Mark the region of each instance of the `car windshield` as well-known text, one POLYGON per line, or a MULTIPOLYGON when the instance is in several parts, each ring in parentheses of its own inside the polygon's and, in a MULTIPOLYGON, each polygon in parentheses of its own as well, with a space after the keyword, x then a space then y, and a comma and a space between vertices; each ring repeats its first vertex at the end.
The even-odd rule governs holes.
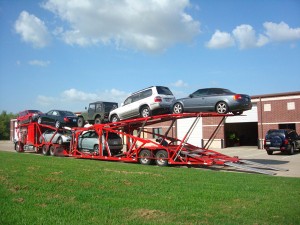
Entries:
POLYGON ((174 95, 172 93, 169 89, 169 88, 161 86, 157 86, 157 90, 158 94, 169 95, 174 95))

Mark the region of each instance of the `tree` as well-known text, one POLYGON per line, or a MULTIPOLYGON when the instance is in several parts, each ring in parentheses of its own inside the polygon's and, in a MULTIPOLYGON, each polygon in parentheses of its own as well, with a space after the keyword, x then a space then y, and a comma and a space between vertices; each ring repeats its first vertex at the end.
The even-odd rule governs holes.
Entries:
POLYGON ((10 120, 18 117, 16 116, 18 115, 11 113, 7 114, 7 112, 6 111, 2 111, 2 113, 0 115, 0 140, 9 140, 10 136, 10 120))

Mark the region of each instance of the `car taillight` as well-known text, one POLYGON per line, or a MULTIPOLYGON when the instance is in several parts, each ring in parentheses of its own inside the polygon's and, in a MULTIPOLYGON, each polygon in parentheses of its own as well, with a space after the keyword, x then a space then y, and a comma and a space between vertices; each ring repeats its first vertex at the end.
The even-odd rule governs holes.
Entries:
POLYGON ((157 96, 154 98, 154 102, 162 102, 162 98, 159 96, 157 96))
POLYGON ((286 145, 290 144, 289 143, 288 139, 284 139, 284 144, 286 145))
POLYGON ((65 123, 66 122, 70 122, 69 118, 65 117, 64 118, 65 123))
POLYGON ((235 100, 239 100, 242 99, 242 96, 239 94, 237 94, 233 96, 234 101, 235 100))

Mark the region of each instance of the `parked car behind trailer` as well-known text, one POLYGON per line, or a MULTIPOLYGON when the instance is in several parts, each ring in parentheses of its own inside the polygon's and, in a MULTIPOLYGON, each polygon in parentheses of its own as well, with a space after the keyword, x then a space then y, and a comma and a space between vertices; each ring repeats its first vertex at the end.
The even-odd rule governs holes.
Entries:
POLYGON ((296 131, 295 130, 287 129, 270 129, 265 136, 264 147, 266 150, 268 155, 272 155, 274 151, 278 151, 285 152, 292 155, 296 149, 300 149, 300 138, 296 131))

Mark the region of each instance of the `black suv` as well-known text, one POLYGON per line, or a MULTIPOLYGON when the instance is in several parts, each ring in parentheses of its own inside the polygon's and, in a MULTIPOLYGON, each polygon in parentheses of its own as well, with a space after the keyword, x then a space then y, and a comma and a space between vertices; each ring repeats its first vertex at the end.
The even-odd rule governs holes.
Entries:
POLYGON ((296 132, 295 130, 287 129, 270 129, 265 136, 264 147, 266 150, 268 155, 274 154, 273 153, 273 151, 277 151, 286 152, 292 155, 296 149, 300 149, 300 138, 296 132))

